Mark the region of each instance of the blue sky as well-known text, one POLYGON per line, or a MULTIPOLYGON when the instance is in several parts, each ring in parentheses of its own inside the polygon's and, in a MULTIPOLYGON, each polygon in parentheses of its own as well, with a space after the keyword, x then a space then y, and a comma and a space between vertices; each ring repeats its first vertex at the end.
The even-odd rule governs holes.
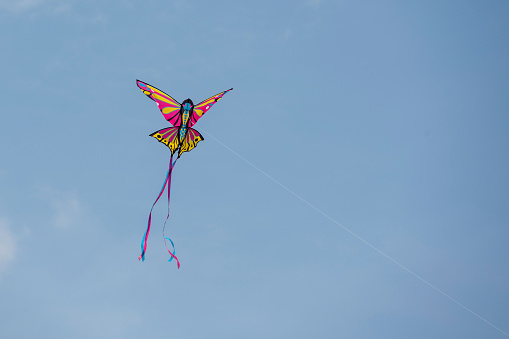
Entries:
POLYGON ((509 4, 505 1, 343 1, 321 0, 283 1, 116 1, 0 0, 1 73, 0 180, 0 337, 7 338, 386 338, 504 338, 509 336, 509 251, 507 246, 509 211, 509 95, 509 4), (170 151, 147 135, 168 125, 158 110, 136 87, 136 78, 154 85, 181 101, 189 97, 198 102, 228 88, 234 88, 194 126, 206 138, 193 151, 183 155, 173 173, 171 212, 167 233, 174 239, 181 268, 167 261, 161 230, 166 213, 164 200, 155 207, 146 262, 137 261, 149 211, 166 173, 170 151), (439 292, 406 270, 410 270, 445 294, 439 292))

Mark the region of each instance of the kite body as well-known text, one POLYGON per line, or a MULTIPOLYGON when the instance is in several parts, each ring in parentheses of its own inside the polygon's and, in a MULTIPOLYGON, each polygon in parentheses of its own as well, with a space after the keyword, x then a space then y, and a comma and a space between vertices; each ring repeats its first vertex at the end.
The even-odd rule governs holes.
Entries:
POLYGON ((157 88, 138 80, 137 84, 144 94, 154 101, 167 121, 171 123, 174 127, 164 128, 149 135, 153 137, 170 148, 172 155, 178 151, 178 158, 185 152, 192 150, 200 141, 204 140, 202 135, 192 127, 205 113, 231 89, 227 90, 209 98, 195 106, 191 99, 186 99, 182 104, 178 103, 175 99, 157 88))
POLYGON ((164 236, 164 228, 169 217, 169 210, 171 179, 171 175, 174 167, 177 161, 183 153, 194 149, 200 141, 204 140, 203 136, 196 130, 192 127, 208 110, 228 92, 234 88, 226 90, 207 99, 194 106, 192 99, 187 99, 181 104, 172 97, 155 87, 141 81, 137 79, 137 84, 144 94, 156 103, 164 118, 174 126, 165 128, 149 134, 168 147, 171 152, 170 162, 168 172, 162 188, 150 211, 147 229, 143 237, 141 247, 142 252, 139 259, 144 261, 147 245, 147 241, 151 225, 151 214, 153 208, 167 187, 168 197, 168 214, 163 229, 163 235, 167 250, 172 257, 168 261, 176 260, 178 267, 180 267, 180 263, 175 255, 174 243, 171 239, 164 236), (172 252, 167 245, 166 240, 169 240, 173 248, 172 252), (173 157, 175 153, 179 154, 173 162, 173 157))

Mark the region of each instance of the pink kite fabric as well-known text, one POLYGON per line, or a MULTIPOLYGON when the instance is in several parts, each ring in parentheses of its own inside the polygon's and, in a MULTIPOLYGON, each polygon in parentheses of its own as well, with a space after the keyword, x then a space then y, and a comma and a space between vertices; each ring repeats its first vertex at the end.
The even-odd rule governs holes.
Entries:
POLYGON ((180 105, 177 101, 170 96, 158 89, 141 81, 137 80, 137 84, 140 89, 155 102, 166 120, 170 122, 174 126, 178 126, 181 124, 180 105))
POLYGON ((170 196, 171 180, 174 167, 177 161, 184 152, 190 151, 196 147, 200 141, 204 140, 203 136, 196 130, 192 128, 201 117, 218 101, 228 92, 234 89, 232 88, 215 95, 194 106, 192 99, 187 99, 180 103, 170 96, 157 88, 139 80, 136 82, 141 91, 149 98, 154 101, 164 117, 172 126, 158 130, 150 135, 169 148, 171 152, 169 167, 166 177, 160 192, 153 204, 150 210, 147 227, 141 242, 141 253, 139 260, 144 261, 147 248, 147 244, 152 222, 152 212, 154 207, 167 187, 168 201, 168 213, 163 227, 163 236, 166 247, 171 257, 170 262, 174 259, 177 263, 177 267, 180 268, 180 262, 176 256, 174 242, 168 237, 164 235, 165 227, 170 215, 170 196), (168 246, 166 239, 171 243, 172 251, 168 246), (174 154, 177 154, 177 158, 173 161, 174 154))
MULTIPOLYGON (((152 206, 149 215, 147 229, 142 239, 141 248, 142 252, 140 256, 139 255, 139 260, 145 261, 145 255, 147 247, 147 242, 150 231, 151 226, 152 214, 153 208, 164 192, 165 188, 167 188, 168 196, 168 212, 165 224, 169 218, 169 205, 170 199, 171 177, 173 168, 177 160, 172 163, 173 157, 170 157, 170 166, 164 182, 160 192, 152 206)), ((175 255, 175 248, 173 254, 167 247, 168 251, 172 257, 176 260, 179 269, 181 264, 175 255)), ((173 246, 173 242, 168 238, 173 246)), ((164 236, 164 227, 163 229, 163 238, 164 236)), ((166 245, 166 239, 165 242, 166 245)))
POLYGON ((225 95, 228 91, 232 90, 233 89, 229 89, 213 96, 196 105, 194 108, 193 113, 191 116, 190 122, 189 126, 192 127, 211 107, 225 95))

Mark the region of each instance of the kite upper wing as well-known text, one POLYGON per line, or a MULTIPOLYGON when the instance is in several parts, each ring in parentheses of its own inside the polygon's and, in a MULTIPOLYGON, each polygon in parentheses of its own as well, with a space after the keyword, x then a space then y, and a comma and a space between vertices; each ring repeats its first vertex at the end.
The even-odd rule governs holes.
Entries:
POLYGON ((194 106, 193 112, 190 118, 189 125, 189 127, 192 127, 201 117, 206 112, 218 101, 228 92, 232 90, 233 88, 227 90, 213 96, 209 98, 194 106))
POLYGON ((158 107, 162 113, 165 119, 170 122, 174 126, 180 126, 182 122, 180 112, 181 104, 173 98, 167 94, 160 90, 155 87, 145 83, 137 79, 137 84, 144 94, 154 101, 155 101, 158 107))

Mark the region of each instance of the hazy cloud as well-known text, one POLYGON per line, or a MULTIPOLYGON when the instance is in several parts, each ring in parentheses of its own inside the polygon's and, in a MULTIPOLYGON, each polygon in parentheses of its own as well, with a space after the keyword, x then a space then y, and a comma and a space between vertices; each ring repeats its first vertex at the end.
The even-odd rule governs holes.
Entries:
POLYGON ((10 262, 14 261, 16 249, 16 239, 14 235, 11 231, 9 227, 8 221, 5 219, 0 219, 0 276, 10 262))
POLYGON ((0 9, 6 10, 14 12, 21 12, 30 10, 35 8, 39 6, 43 3, 43 0, 11 0, 13 1, 7 0, 0 0, 0 9))
POLYGON ((75 221, 77 221, 82 213, 82 208, 81 204, 76 197, 70 197, 67 199, 56 200, 52 203, 56 213, 55 218, 55 225, 58 227, 66 228, 71 226, 75 221))
POLYGON ((38 11, 42 11, 47 14, 53 14, 57 15, 61 14, 65 14, 69 12, 71 8, 71 4, 73 0, 62 1, 60 0, 11 0, 13 1, 5 0, 0 0, 0 11, 6 11, 14 13, 24 13, 38 11))
POLYGON ((76 194, 72 192, 62 192, 49 188, 44 188, 42 191, 42 198, 49 203, 53 211, 52 223, 59 228, 69 228, 76 224, 83 218, 84 212, 84 207, 76 194))
POLYGON ((78 333, 82 333, 89 337, 102 338, 118 338, 125 337, 131 327, 139 325, 140 321, 139 316, 134 313, 127 310, 122 310, 106 306, 104 308, 91 310, 66 309, 65 317, 67 318, 66 322, 74 328, 78 333))
POLYGON ((315 6, 319 6, 322 2, 322 0, 308 0, 306 1, 308 5, 315 6))

